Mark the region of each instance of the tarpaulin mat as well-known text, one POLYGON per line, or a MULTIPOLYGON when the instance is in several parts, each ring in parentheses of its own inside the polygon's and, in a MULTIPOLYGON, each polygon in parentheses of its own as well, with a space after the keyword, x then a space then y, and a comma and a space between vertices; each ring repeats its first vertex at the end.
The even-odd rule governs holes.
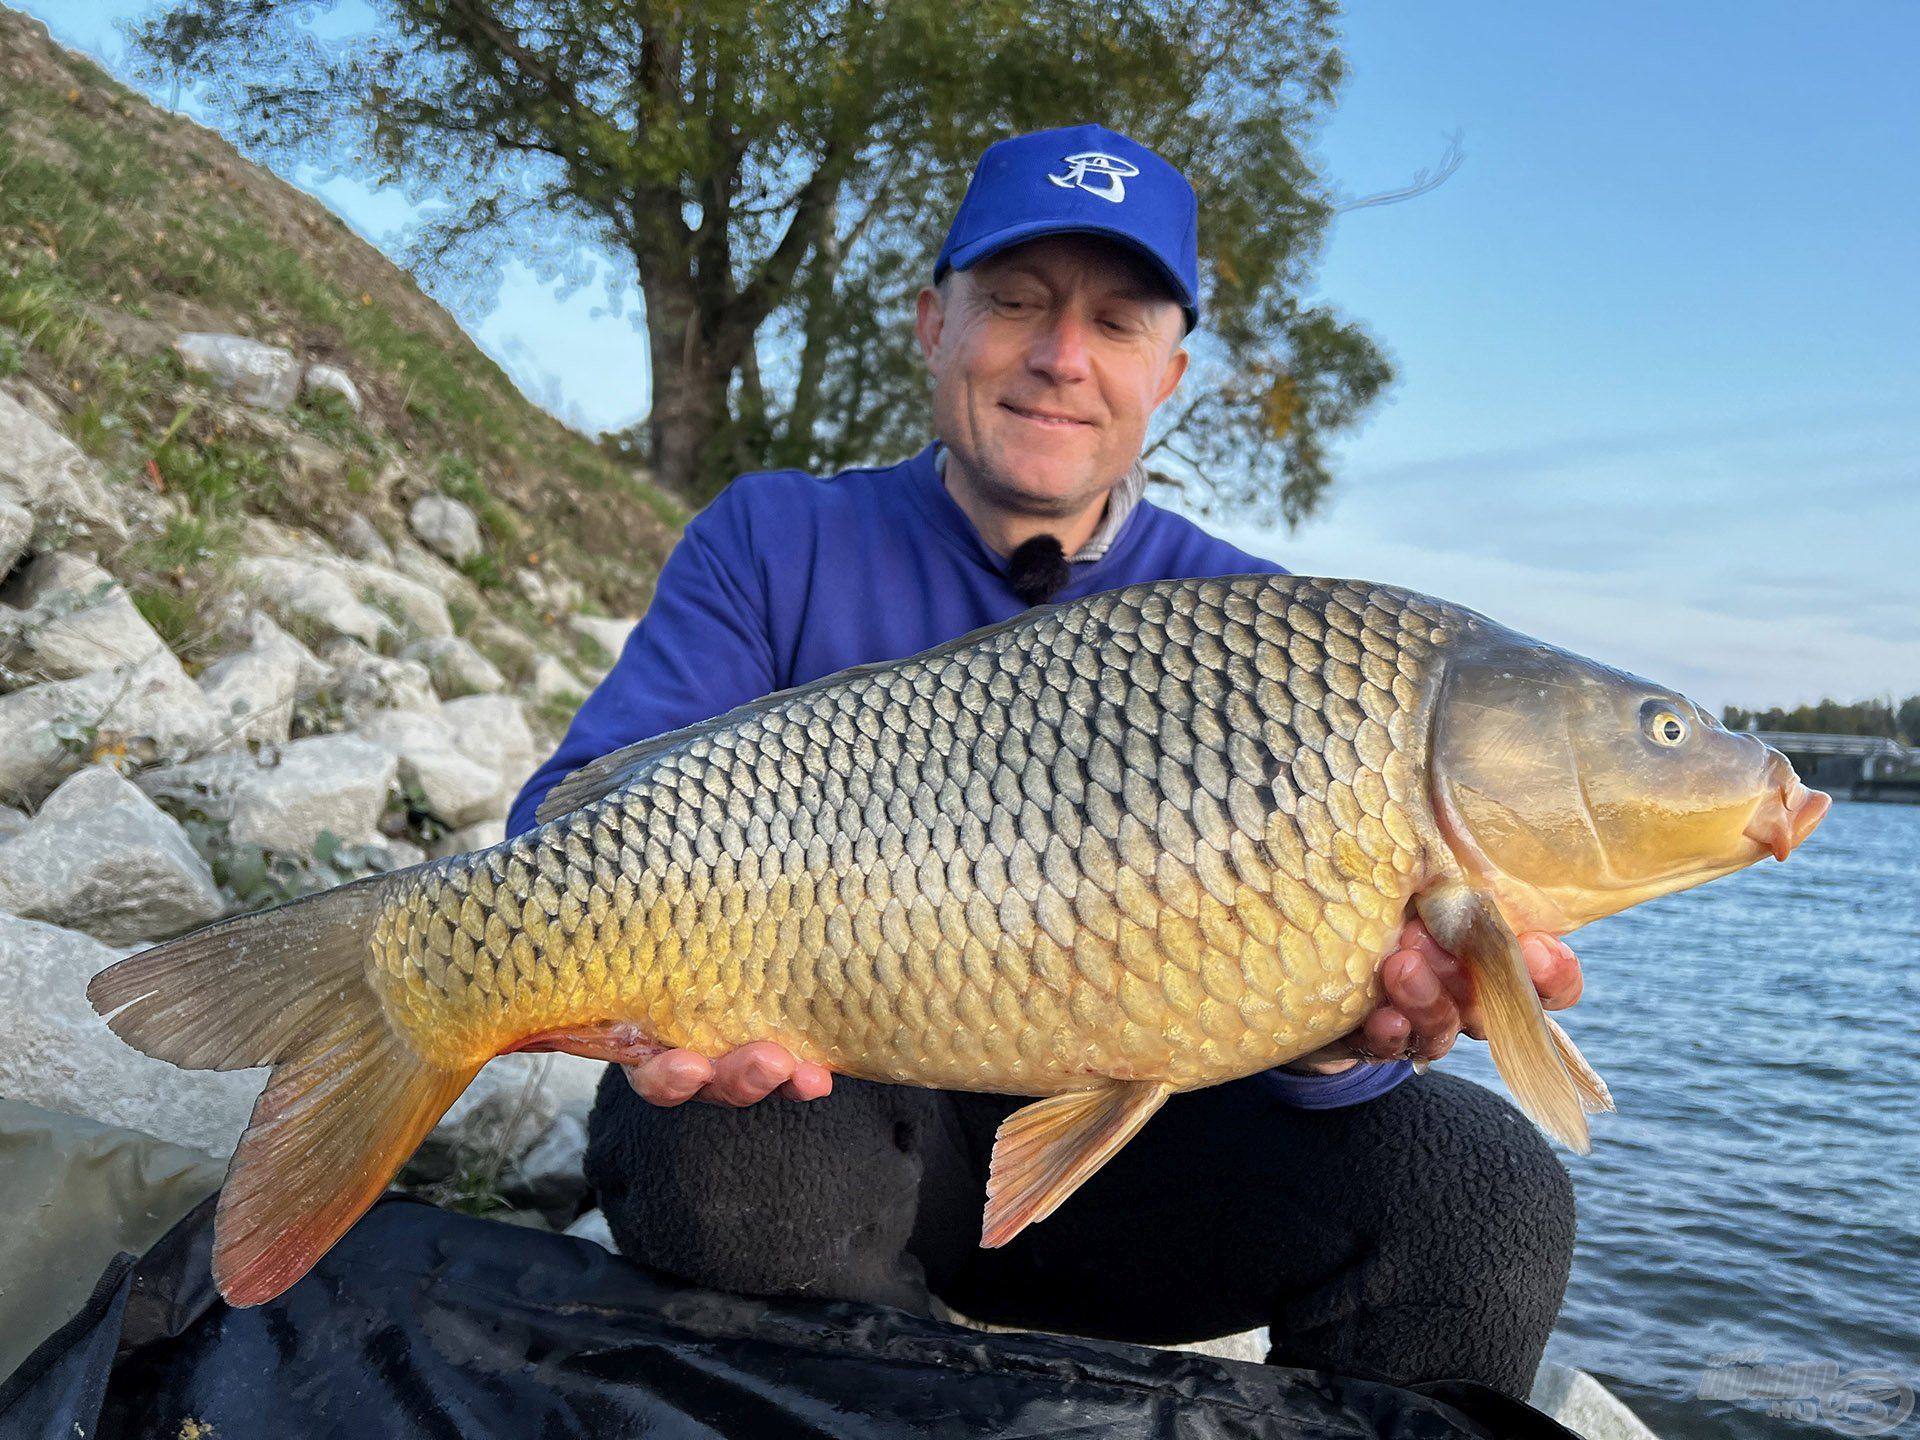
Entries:
POLYGON ((0 1435, 9 1440, 197 1436, 208 1440, 408 1437, 844 1437, 967 1436, 1259 1437, 1574 1440, 1569 1431, 1520 1403, 1469 1381, 1400 1386, 1134 1346, 1021 1333, 983 1333, 890 1309, 846 1302, 749 1299, 671 1283, 585 1240, 467 1217, 397 1197, 379 1203, 298 1285, 263 1307, 236 1310, 221 1302, 209 1276, 213 1200, 202 1203, 140 1258, 118 1256, 84 1307, 0 1386, 0 1435))

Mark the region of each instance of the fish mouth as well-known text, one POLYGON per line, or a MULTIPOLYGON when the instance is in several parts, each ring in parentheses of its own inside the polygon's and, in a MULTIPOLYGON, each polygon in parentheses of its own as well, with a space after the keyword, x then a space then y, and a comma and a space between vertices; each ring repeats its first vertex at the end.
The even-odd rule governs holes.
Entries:
POLYGON ((1743 833, 1782 862, 1814 830, 1828 811, 1832 802, 1829 794, 1807 788, 1783 761, 1779 768, 1785 768, 1786 774, 1778 778, 1774 789, 1763 799, 1743 833))

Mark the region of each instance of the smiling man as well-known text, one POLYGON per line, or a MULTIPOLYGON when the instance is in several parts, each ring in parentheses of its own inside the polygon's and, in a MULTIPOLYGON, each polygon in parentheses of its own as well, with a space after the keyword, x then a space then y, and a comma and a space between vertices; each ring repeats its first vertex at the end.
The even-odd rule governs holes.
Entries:
MULTIPOLYGON (((1383 1002, 1348 1040, 1282 1070, 1180 1096, 1058 1213, 997 1251, 978 1247, 992 1133, 1020 1099, 840 1081, 767 1042, 713 1058, 676 1050, 606 1075, 592 1119, 587 1169, 623 1253, 682 1279, 754 1294, 850 1298, 928 1311, 936 1297, 981 1320, 1111 1338, 1165 1343, 1269 1326, 1272 1361, 1396 1381, 1469 1378, 1524 1395, 1563 1295, 1574 1230, 1568 1177, 1532 1126, 1487 1090, 1409 1065, 1441 1054, 1479 1019, 1461 970, 1414 921, 1381 966, 1383 1002)), ((1017 614, 1029 605, 1162 578, 1279 571, 1147 501, 1140 455, 1151 415, 1180 385, 1199 306, 1195 195, 1182 176, 1151 150, 1095 125, 1003 140, 983 155, 918 308, 917 332, 932 375, 932 445, 897 465, 818 478, 790 471, 742 476, 689 525, 624 653, 515 804, 510 830, 530 828, 539 800, 566 774, 608 752, 850 666, 904 657, 1017 614)), ((1549 936, 1528 936, 1523 949, 1548 1007, 1571 1005, 1581 986, 1575 957, 1549 936)))

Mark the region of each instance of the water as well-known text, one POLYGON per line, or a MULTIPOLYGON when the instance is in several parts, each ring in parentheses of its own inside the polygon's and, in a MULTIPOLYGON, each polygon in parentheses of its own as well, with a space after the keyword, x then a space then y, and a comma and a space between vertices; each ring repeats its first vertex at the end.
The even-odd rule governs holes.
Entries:
MULTIPOLYGON (((1771 1367, 1836 1364, 1839 1384, 1855 1372, 1880 1372, 1898 1392, 1920 1390, 1920 855, 1920 806, 1839 803, 1800 853, 1597 923, 1572 938, 1586 971, 1585 997, 1563 1020, 1611 1090, 1619 1113, 1596 1118, 1592 1156, 1565 1156, 1578 1192, 1578 1242, 1568 1296, 1548 1358, 1594 1372, 1659 1433, 1674 1440, 1775 1440, 1873 1434, 1920 1435, 1920 1415, 1890 1430, 1870 1407, 1818 1413, 1836 1372, 1773 1373, 1774 1392, 1812 1391, 1808 1398, 1754 1396, 1753 1374, 1713 1368, 1730 1357, 1771 1367)), ((1483 1047, 1463 1043, 1446 1067, 1499 1087, 1483 1047)))

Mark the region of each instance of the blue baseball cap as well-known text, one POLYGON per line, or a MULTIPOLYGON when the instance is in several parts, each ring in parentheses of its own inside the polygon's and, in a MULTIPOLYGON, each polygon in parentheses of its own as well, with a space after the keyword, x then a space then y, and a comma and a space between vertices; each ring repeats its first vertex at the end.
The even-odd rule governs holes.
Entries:
POLYGON ((1181 173, 1154 151, 1100 125, 1090 124, 1024 134, 994 143, 981 156, 934 267, 936 285, 949 270, 963 270, 992 255, 1030 239, 1053 234, 1094 234, 1120 242, 1144 257, 1165 280, 1186 313, 1188 331, 1198 321, 1197 199, 1181 173))

